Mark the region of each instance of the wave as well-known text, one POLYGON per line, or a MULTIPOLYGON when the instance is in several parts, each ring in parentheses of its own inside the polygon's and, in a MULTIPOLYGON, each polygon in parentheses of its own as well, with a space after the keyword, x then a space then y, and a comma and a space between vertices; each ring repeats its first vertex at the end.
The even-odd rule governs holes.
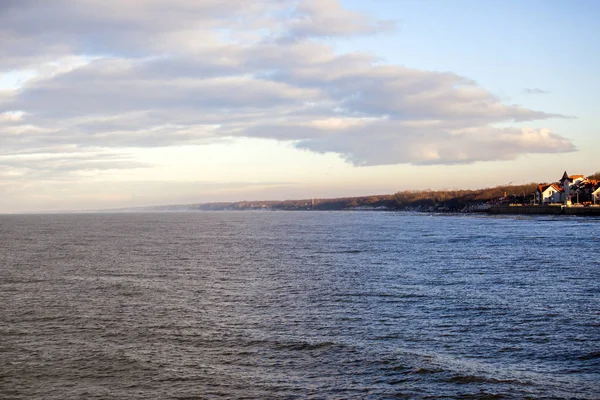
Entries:
POLYGON ((348 250, 327 251, 321 251, 315 252, 318 254, 354 254, 366 252, 365 250, 352 249, 348 249, 348 250))
POLYGON ((577 360, 585 361, 590 360, 600 359, 600 351, 597 351, 593 352, 577 357, 577 360))
POLYGON ((245 347, 266 347, 271 350, 307 351, 337 349, 347 348, 348 346, 330 341, 306 341, 300 340, 296 341, 268 340, 252 340, 245 343, 245 347))

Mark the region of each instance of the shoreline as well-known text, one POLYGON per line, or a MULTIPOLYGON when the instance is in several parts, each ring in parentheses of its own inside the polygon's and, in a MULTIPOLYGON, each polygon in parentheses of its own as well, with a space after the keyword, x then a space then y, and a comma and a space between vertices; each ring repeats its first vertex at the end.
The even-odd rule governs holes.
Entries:
POLYGON ((489 212, 491 214, 520 214, 529 215, 533 214, 540 215, 563 215, 586 216, 600 216, 600 206, 575 206, 553 205, 504 205, 500 206, 491 206, 489 212))
POLYGON ((396 207, 365 207, 324 209, 320 208, 292 208, 288 209, 274 208, 249 208, 229 207, 205 209, 200 207, 149 207, 126 209, 92 210, 81 210, 46 212, 39 212, 4 214, 0 214, 4 216, 26 215, 89 214, 118 214, 141 213, 171 213, 204 212, 246 212, 250 211, 261 212, 380 212, 397 212, 446 215, 467 215, 471 214, 488 215, 543 215, 566 216, 593 216, 600 217, 600 206, 566 206, 557 204, 553 205, 485 205, 478 204, 453 207, 416 206, 396 207))

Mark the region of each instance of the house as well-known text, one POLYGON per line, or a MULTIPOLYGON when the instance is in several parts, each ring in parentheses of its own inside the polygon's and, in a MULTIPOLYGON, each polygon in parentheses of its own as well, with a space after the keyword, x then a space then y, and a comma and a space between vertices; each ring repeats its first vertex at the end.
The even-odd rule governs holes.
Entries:
POLYGON ((566 171, 565 171, 560 181, 559 181, 564 194, 563 198, 562 202, 563 201, 565 205, 571 204, 570 187, 573 182, 573 179, 568 175, 566 171))
POLYGON ((576 180, 570 187, 570 191, 573 199, 578 204, 588 204, 593 203, 594 199, 592 194, 598 187, 598 181, 593 179, 587 179, 585 178, 576 180))
POLYGON ((556 182, 551 184, 543 185, 539 185, 535 193, 535 197, 536 203, 540 204, 555 203, 559 203, 564 201, 564 191, 556 182))
POLYGON ((559 181, 559 184, 560 182, 561 186, 564 186, 565 183, 569 183, 573 182, 573 179, 568 175, 566 171, 565 171, 562 177, 559 181))
POLYGON ((600 206, 600 185, 598 185, 596 189, 591 193, 592 201, 593 204, 599 204, 600 206))
POLYGON ((581 182, 586 181, 586 179, 584 175, 570 175, 569 177, 571 180, 572 184, 577 184, 581 182))
POLYGON ((577 202, 579 202, 579 195, 581 192, 582 187, 586 184, 587 180, 584 175, 576 174, 578 175, 568 175, 566 171, 565 171, 560 181, 560 185, 563 190, 563 194, 562 201, 566 205, 570 205, 574 194, 577 198, 577 202))
POLYGON ((600 181, 592 179, 588 179, 583 175, 570 175, 565 171, 561 179, 556 183, 538 185, 534 195, 534 200, 536 204, 562 203, 569 206, 573 200, 579 204, 589 204, 590 202, 600 205, 600 181))

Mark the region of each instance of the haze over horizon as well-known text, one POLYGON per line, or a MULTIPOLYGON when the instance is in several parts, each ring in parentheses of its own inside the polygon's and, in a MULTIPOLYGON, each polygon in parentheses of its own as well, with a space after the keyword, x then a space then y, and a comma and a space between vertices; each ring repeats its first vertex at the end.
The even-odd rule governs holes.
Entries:
POLYGON ((171 1, 61 0, 46 2, 24 0, 0 2, 0 213, 130 207, 224 201, 338 197, 390 193, 406 189, 482 188, 504 184, 557 180, 564 172, 588 175, 600 170, 597 109, 600 30, 597 25, 600 3, 593 1, 513 1, 509 2, 380 0, 175 0, 171 1))

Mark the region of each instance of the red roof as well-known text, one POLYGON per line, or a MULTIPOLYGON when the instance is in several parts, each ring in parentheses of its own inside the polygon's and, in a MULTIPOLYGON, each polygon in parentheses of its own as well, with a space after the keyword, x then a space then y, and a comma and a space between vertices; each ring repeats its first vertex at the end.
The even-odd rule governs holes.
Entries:
POLYGON ((556 191, 560 192, 564 192, 563 188, 561 188, 558 184, 554 183, 550 184, 542 185, 538 185, 538 190, 541 194, 542 193, 550 187, 553 187, 556 191))

